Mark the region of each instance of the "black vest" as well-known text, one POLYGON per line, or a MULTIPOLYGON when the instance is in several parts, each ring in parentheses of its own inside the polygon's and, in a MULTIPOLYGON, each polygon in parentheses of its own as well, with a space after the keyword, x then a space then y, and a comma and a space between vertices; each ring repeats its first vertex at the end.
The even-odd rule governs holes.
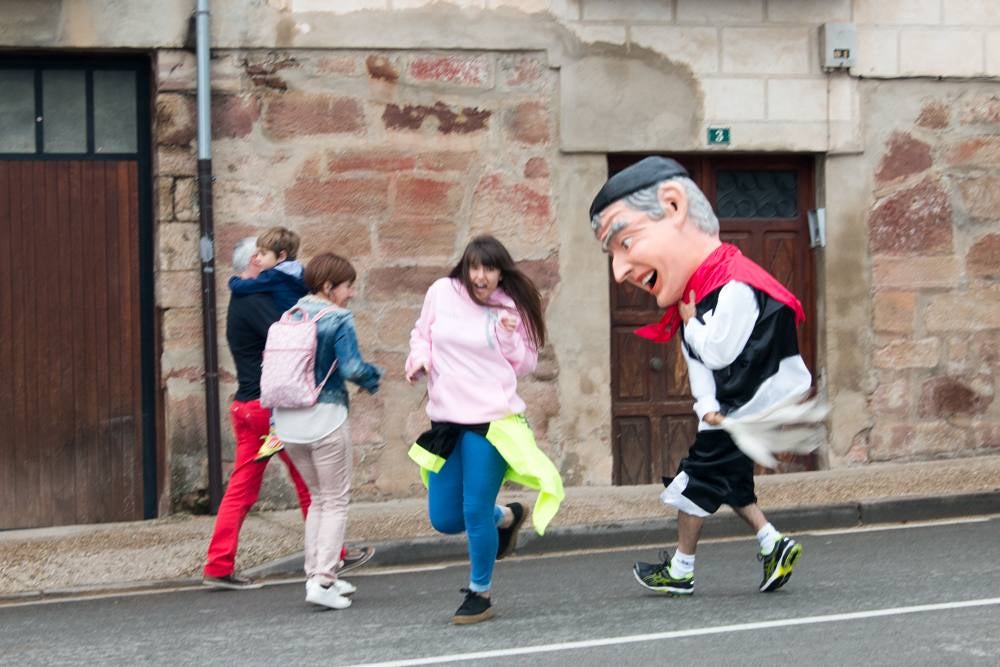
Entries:
MULTIPOLYGON (((786 305, 776 300, 763 291, 752 288, 759 312, 751 334, 744 348, 733 362, 727 367, 713 371, 716 387, 716 397, 721 407, 722 414, 727 414, 747 403, 756 393, 762 383, 776 373, 782 360, 799 354, 796 332, 794 311, 786 305)), ((696 306, 696 318, 703 323, 704 314, 715 309, 722 286, 703 298, 696 306)), ((682 343, 689 356, 701 362, 701 358, 695 353, 683 338, 682 326, 682 343)))

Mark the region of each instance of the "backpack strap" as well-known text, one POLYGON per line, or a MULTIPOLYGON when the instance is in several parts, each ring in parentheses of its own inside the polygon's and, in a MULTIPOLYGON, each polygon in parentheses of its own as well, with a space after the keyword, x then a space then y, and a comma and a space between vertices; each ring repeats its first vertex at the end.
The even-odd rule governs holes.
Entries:
POLYGON ((311 317, 306 309, 298 305, 294 305, 283 313, 280 320, 284 322, 294 321, 299 322, 315 322, 323 316, 341 309, 336 306, 331 306, 324 308, 311 317), (298 315, 301 317, 295 318, 294 315, 298 315))
MULTIPOLYGON (((324 308, 311 317, 311 321, 315 322, 322 317, 328 314, 333 313, 337 311, 343 309, 338 306, 333 305, 324 308)), ((300 308, 297 306, 292 309, 300 308)))
POLYGON ((317 393, 322 390, 334 370, 338 364, 338 360, 335 359, 333 363, 321 383, 316 387, 317 393))
MULTIPOLYGON (((314 323, 322 317, 328 314, 335 312, 341 308, 337 306, 330 306, 324 308, 312 316, 311 321, 314 323)), ((317 393, 322 390, 334 370, 338 366, 338 361, 336 358, 321 383, 317 387, 317 393)))
POLYGON ((308 312, 300 306, 296 305, 284 312, 281 316, 280 321, 284 322, 297 321, 308 321, 309 319, 308 312), (296 319, 293 316, 297 314, 302 316, 296 319))

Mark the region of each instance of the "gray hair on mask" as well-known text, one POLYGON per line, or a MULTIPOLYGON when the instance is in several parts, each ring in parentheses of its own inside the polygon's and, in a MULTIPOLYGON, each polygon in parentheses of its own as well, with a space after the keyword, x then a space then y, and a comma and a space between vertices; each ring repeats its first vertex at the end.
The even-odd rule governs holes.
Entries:
POLYGON ((242 239, 237 243, 233 252, 233 257, 232 261, 233 269, 236 274, 242 273, 246 270, 256 251, 256 237, 250 236, 242 239))
MULTIPOLYGON (((659 202, 658 191, 663 182, 674 181, 680 184, 685 192, 688 204, 688 218, 696 228, 707 234, 714 235, 719 233, 719 222, 706 197, 694 181, 686 177, 677 177, 660 182, 637 191, 626 196, 622 199, 629 208, 647 214, 652 220, 658 220, 665 217, 665 212, 659 202)), ((591 221, 592 227, 596 232, 600 227, 601 210, 591 221)))

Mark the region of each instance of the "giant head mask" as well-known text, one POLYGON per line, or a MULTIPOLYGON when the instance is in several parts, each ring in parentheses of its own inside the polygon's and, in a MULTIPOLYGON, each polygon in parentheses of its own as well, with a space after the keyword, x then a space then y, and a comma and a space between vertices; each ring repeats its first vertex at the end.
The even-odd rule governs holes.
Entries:
POLYGON ((694 271, 719 245, 717 219, 703 194, 689 177, 687 172, 676 160, 660 157, 648 157, 612 176, 599 191, 590 208, 591 225, 604 250, 611 255, 614 275, 619 283, 628 282, 653 295, 661 308, 667 308, 682 299, 685 286, 694 271))

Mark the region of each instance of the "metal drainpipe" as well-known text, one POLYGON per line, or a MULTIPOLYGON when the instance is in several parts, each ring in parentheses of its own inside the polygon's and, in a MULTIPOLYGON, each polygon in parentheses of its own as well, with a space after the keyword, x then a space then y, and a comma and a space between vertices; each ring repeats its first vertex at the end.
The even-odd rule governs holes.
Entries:
POLYGON ((196 18, 197 52, 197 143, 198 147, 197 176, 199 193, 200 249, 203 322, 204 374, 206 408, 207 446, 209 489, 209 512, 216 515, 222 496, 221 447, 216 308, 214 245, 211 151, 210 28, 210 0, 197 0, 196 18))

